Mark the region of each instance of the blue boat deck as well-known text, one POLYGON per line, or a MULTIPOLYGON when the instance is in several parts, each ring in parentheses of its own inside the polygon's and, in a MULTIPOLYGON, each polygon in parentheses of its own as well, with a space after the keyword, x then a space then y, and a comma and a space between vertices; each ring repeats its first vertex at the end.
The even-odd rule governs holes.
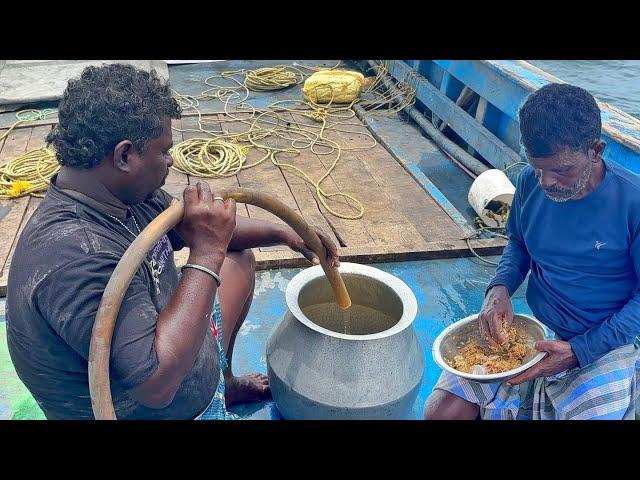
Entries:
MULTIPOLYGON (((431 346, 436 337, 444 328, 457 320, 479 311, 485 288, 493 274, 494 268, 480 263, 475 257, 376 264, 375 267, 394 275, 406 283, 415 294, 419 307, 414 326, 425 355, 426 364, 424 377, 413 410, 413 418, 422 419, 422 406, 437 380, 440 372, 431 355, 431 346)), ((279 269, 258 272, 252 306, 248 316, 237 337, 233 358, 233 373, 259 372, 266 374, 265 351, 268 336, 286 309, 284 292, 288 283, 300 269, 279 269)), ((20 384, 10 364, 6 350, 6 325, 4 321, 4 299, 0 299, 0 419, 23 418, 44 418, 39 408, 24 386, 20 384)), ((281 418, 273 401, 234 406, 230 409, 245 419, 260 420, 277 420, 281 418)), ((531 314, 526 303, 523 285, 513 297, 514 312, 531 314)), ((486 257, 494 260, 498 257, 486 257)))
MULTIPOLYGON (((417 106, 425 115, 446 121, 455 134, 447 133, 472 155, 500 168, 521 159, 516 111, 528 93, 554 78, 522 62, 454 61, 408 60, 388 63, 390 73, 400 80, 408 80, 408 72, 412 70, 422 75, 409 80, 417 86, 417 106), (478 95, 469 112, 454 104, 465 86, 471 88, 478 95)), ((486 287, 494 273, 494 267, 483 264, 473 257, 432 259, 426 256, 419 260, 376 264, 375 266, 401 279, 413 290, 418 302, 418 313, 414 325, 426 359, 425 373, 413 410, 413 418, 422 418, 422 406, 438 378, 440 372, 431 355, 431 345, 438 334, 452 322, 479 311, 486 287)), ((386 144, 387 149, 422 188, 435 200, 462 232, 471 227, 475 214, 466 201, 472 180, 413 124, 397 116, 368 118, 369 126, 386 144)), ((258 271, 253 304, 246 321, 237 336, 232 367, 235 373, 256 372, 266 373, 265 349, 268 336, 286 308, 284 292, 288 283, 300 270, 296 267, 258 271)), ((42 414, 13 371, 6 348, 4 313, 4 299, 0 299, 0 418, 43 418, 42 414)), ((605 126, 603 137, 608 142, 607 154, 634 171, 640 170, 640 122, 606 105, 602 105, 605 126)), ((207 76, 224 71, 292 63, 275 61, 240 61, 174 66, 169 69, 173 88, 182 94, 199 95, 204 90, 202 83, 207 76)), ((273 401, 236 406, 233 410, 245 419, 280 419, 273 401)), ((262 109, 276 101, 299 99, 299 90, 291 89, 277 92, 256 93, 248 100, 255 108, 262 109)), ((514 312, 531 314, 524 296, 526 282, 513 296, 514 312)), ((204 113, 220 112, 220 104, 202 102, 200 109, 204 113)), ((306 60, 305 64, 332 66, 337 62, 306 60)), ((499 257, 487 257, 495 262, 499 257)))

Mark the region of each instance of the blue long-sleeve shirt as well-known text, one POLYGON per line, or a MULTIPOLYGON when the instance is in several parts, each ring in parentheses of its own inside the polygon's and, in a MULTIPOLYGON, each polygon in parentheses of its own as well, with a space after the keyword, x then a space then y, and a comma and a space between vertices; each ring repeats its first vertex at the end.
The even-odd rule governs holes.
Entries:
POLYGON ((593 191, 582 199, 563 202, 554 202, 545 196, 530 166, 525 167, 519 177, 507 226, 508 242, 494 277, 486 290, 496 285, 505 285, 512 296, 530 271, 527 293, 527 301, 534 315, 564 340, 569 341, 581 367, 588 365, 615 348, 632 343, 640 330, 640 178, 612 161, 605 164, 605 176, 593 191))

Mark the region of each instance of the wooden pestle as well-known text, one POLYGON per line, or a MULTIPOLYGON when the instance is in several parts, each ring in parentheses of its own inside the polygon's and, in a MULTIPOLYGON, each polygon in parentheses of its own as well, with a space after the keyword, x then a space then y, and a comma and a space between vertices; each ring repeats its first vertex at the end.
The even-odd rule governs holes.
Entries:
MULTIPOLYGON (((116 420, 111 394, 109 372, 110 349, 115 324, 124 295, 133 277, 149 251, 164 234, 180 222, 184 213, 184 205, 182 201, 174 201, 170 206, 150 223, 145 228, 131 244, 114 270, 104 292, 93 327, 89 353, 88 369, 90 393, 94 415, 97 420, 116 420)), ((273 213, 291 226, 320 259, 320 263, 331 285, 338 305, 344 309, 351 307, 351 301, 342 278, 337 269, 328 265, 326 259, 326 251, 319 237, 300 215, 278 200, 260 192, 239 188, 220 192, 223 198, 233 198, 236 202, 252 204, 273 213)))

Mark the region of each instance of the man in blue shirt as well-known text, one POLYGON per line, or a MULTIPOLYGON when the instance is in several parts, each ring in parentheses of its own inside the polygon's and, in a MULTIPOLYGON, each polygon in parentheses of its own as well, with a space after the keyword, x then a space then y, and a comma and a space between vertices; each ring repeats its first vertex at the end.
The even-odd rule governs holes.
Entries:
POLYGON ((520 175, 507 225, 508 242, 494 278, 489 284, 479 318, 480 332, 493 346, 507 342, 500 326, 514 322, 510 298, 530 272, 527 290, 527 301, 534 315, 555 333, 555 339, 536 343, 536 349, 547 353, 545 359, 504 384, 478 384, 444 372, 425 406, 425 419, 521 418, 590 419, 633 419, 636 414, 638 383, 636 372, 640 365, 634 339, 640 332, 640 178, 617 164, 601 158, 606 145, 601 140, 600 110, 594 98, 583 89, 565 84, 549 84, 530 95, 520 112, 521 141, 525 148, 529 164, 520 175))

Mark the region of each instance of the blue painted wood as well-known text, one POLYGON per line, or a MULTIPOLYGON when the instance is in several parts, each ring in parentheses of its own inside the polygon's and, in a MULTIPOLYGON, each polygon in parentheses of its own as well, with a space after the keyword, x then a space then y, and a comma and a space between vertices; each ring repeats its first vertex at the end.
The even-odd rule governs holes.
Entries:
MULTIPOLYGON (((415 294, 418 305, 418 313, 413 324, 425 356, 425 372, 413 410, 413 419, 423 419, 423 406, 441 373, 431 354, 431 347, 438 334, 447 326, 463 317, 479 312, 483 301, 485 288, 495 273, 495 268, 464 258, 378 264, 374 266, 397 277, 406 283, 415 294)), ((254 300, 246 321, 238 334, 234 350, 233 369, 236 374, 248 372, 265 372, 265 347, 268 336, 286 310, 285 295, 286 286, 299 270, 281 269, 257 273, 254 300)), ((231 410, 246 419, 275 420, 281 418, 273 401, 232 406, 231 410)), ((513 308, 516 313, 531 314, 525 298, 526 281, 512 296, 513 308)), ((496 262, 499 257, 487 257, 496 262)))
MULTIPOLYGON (((422 60, 421 67, 427 75, 421 78, 418 99, 428 109, 447 122, 460 137, 497 168, 505 167, 505 157, 492 152, 492 147, 505 154, 500 144, 524 159, 524 152, 520 144, 518 112, 528 95, 542 86, 552 82, 563 82, 555 77, 523 61, 509 60, 492 61, 470 60, 422 60), (451 105, 436 95, 425 84, 438 86, 438 74, 451 78, 447 82, 447 92, 451 83, 462 82, 488 101, 487 110, 481 125, 466 115, 461 109, 451 105), (487 135, 483 128, 492 135, 487 135)), ((599 102, 603 125, 602 139, 608 144, 603 158, 615 161, 634 172, 640 173, 640 121, 607 104, 599 102)), ((402 79, 411 68, 406 62, 392 62, 391 74, 402 79)))
POLYGON ((514 81, 513 79, 501 74, 501 71, 491 68, 490 64, 475 60, 434 60, 435 63, 469 87, 512 119, 517 121, 519 109, 526 96, 534 90, 514 81))
MULTIPOLYGON (((425 174, 419 166, 411 160, 403 148, 396 142, 391 143, 384 141, 385 145, 399 162, 411 175, 419 184, 439 205, 467 236, 475 235, 475 228, 469 223, 465 217, 449 200, 440 190, 425 174)), ((384 140, 383 135, 383 131, 374 117, 368 116, 367 122, 372 131, 376 133, 378 137, 384 140)))
MULTIPOLYGON (((518 111, 528 95, 537 89, 551 82, 563 83, 563 81, 525 62, 512 60, 490 61, 436 61, 435 63, 476 91, 494 105, 507 116, 518 123, 518 111)), ((612 150, 611 155, 617 161, 633 171, 640 172, 640 121, 614 107, 599 101, 603 126, 603 140, 608 141, 612 150)))
POLYGON ((471 236, 475 234, 475 229, 471 227, 464 217, 432 182, 428 178, 416 164, 407 161, 406 167, 413 177, 421 186, 425 190, 430 194, 432 198, 438 202, 438 203, 449 216, 463 231, 466 235, 471 236))
POLYGON ((427 78, 430 83, 437 86, 441 84, 442 78, 444 74, 444 70, 433 61, 429 61, 428 67, 424 68, 425 72, 418 72, 427 78))
MULTIPOLYGON (((418 77, 416 97, 440 118, 445 119, 449 125, 463 140, 469 144, 496 168, 503 168, 507 165, 522 160, 521 157, 491 132, 480 124, 472 117, 458 106, 450 99, 432 85, 423 77, 418 77)), ((395 62, 390 69, 393 77, 403 79, 411 69, 405 62, 395 62)))

